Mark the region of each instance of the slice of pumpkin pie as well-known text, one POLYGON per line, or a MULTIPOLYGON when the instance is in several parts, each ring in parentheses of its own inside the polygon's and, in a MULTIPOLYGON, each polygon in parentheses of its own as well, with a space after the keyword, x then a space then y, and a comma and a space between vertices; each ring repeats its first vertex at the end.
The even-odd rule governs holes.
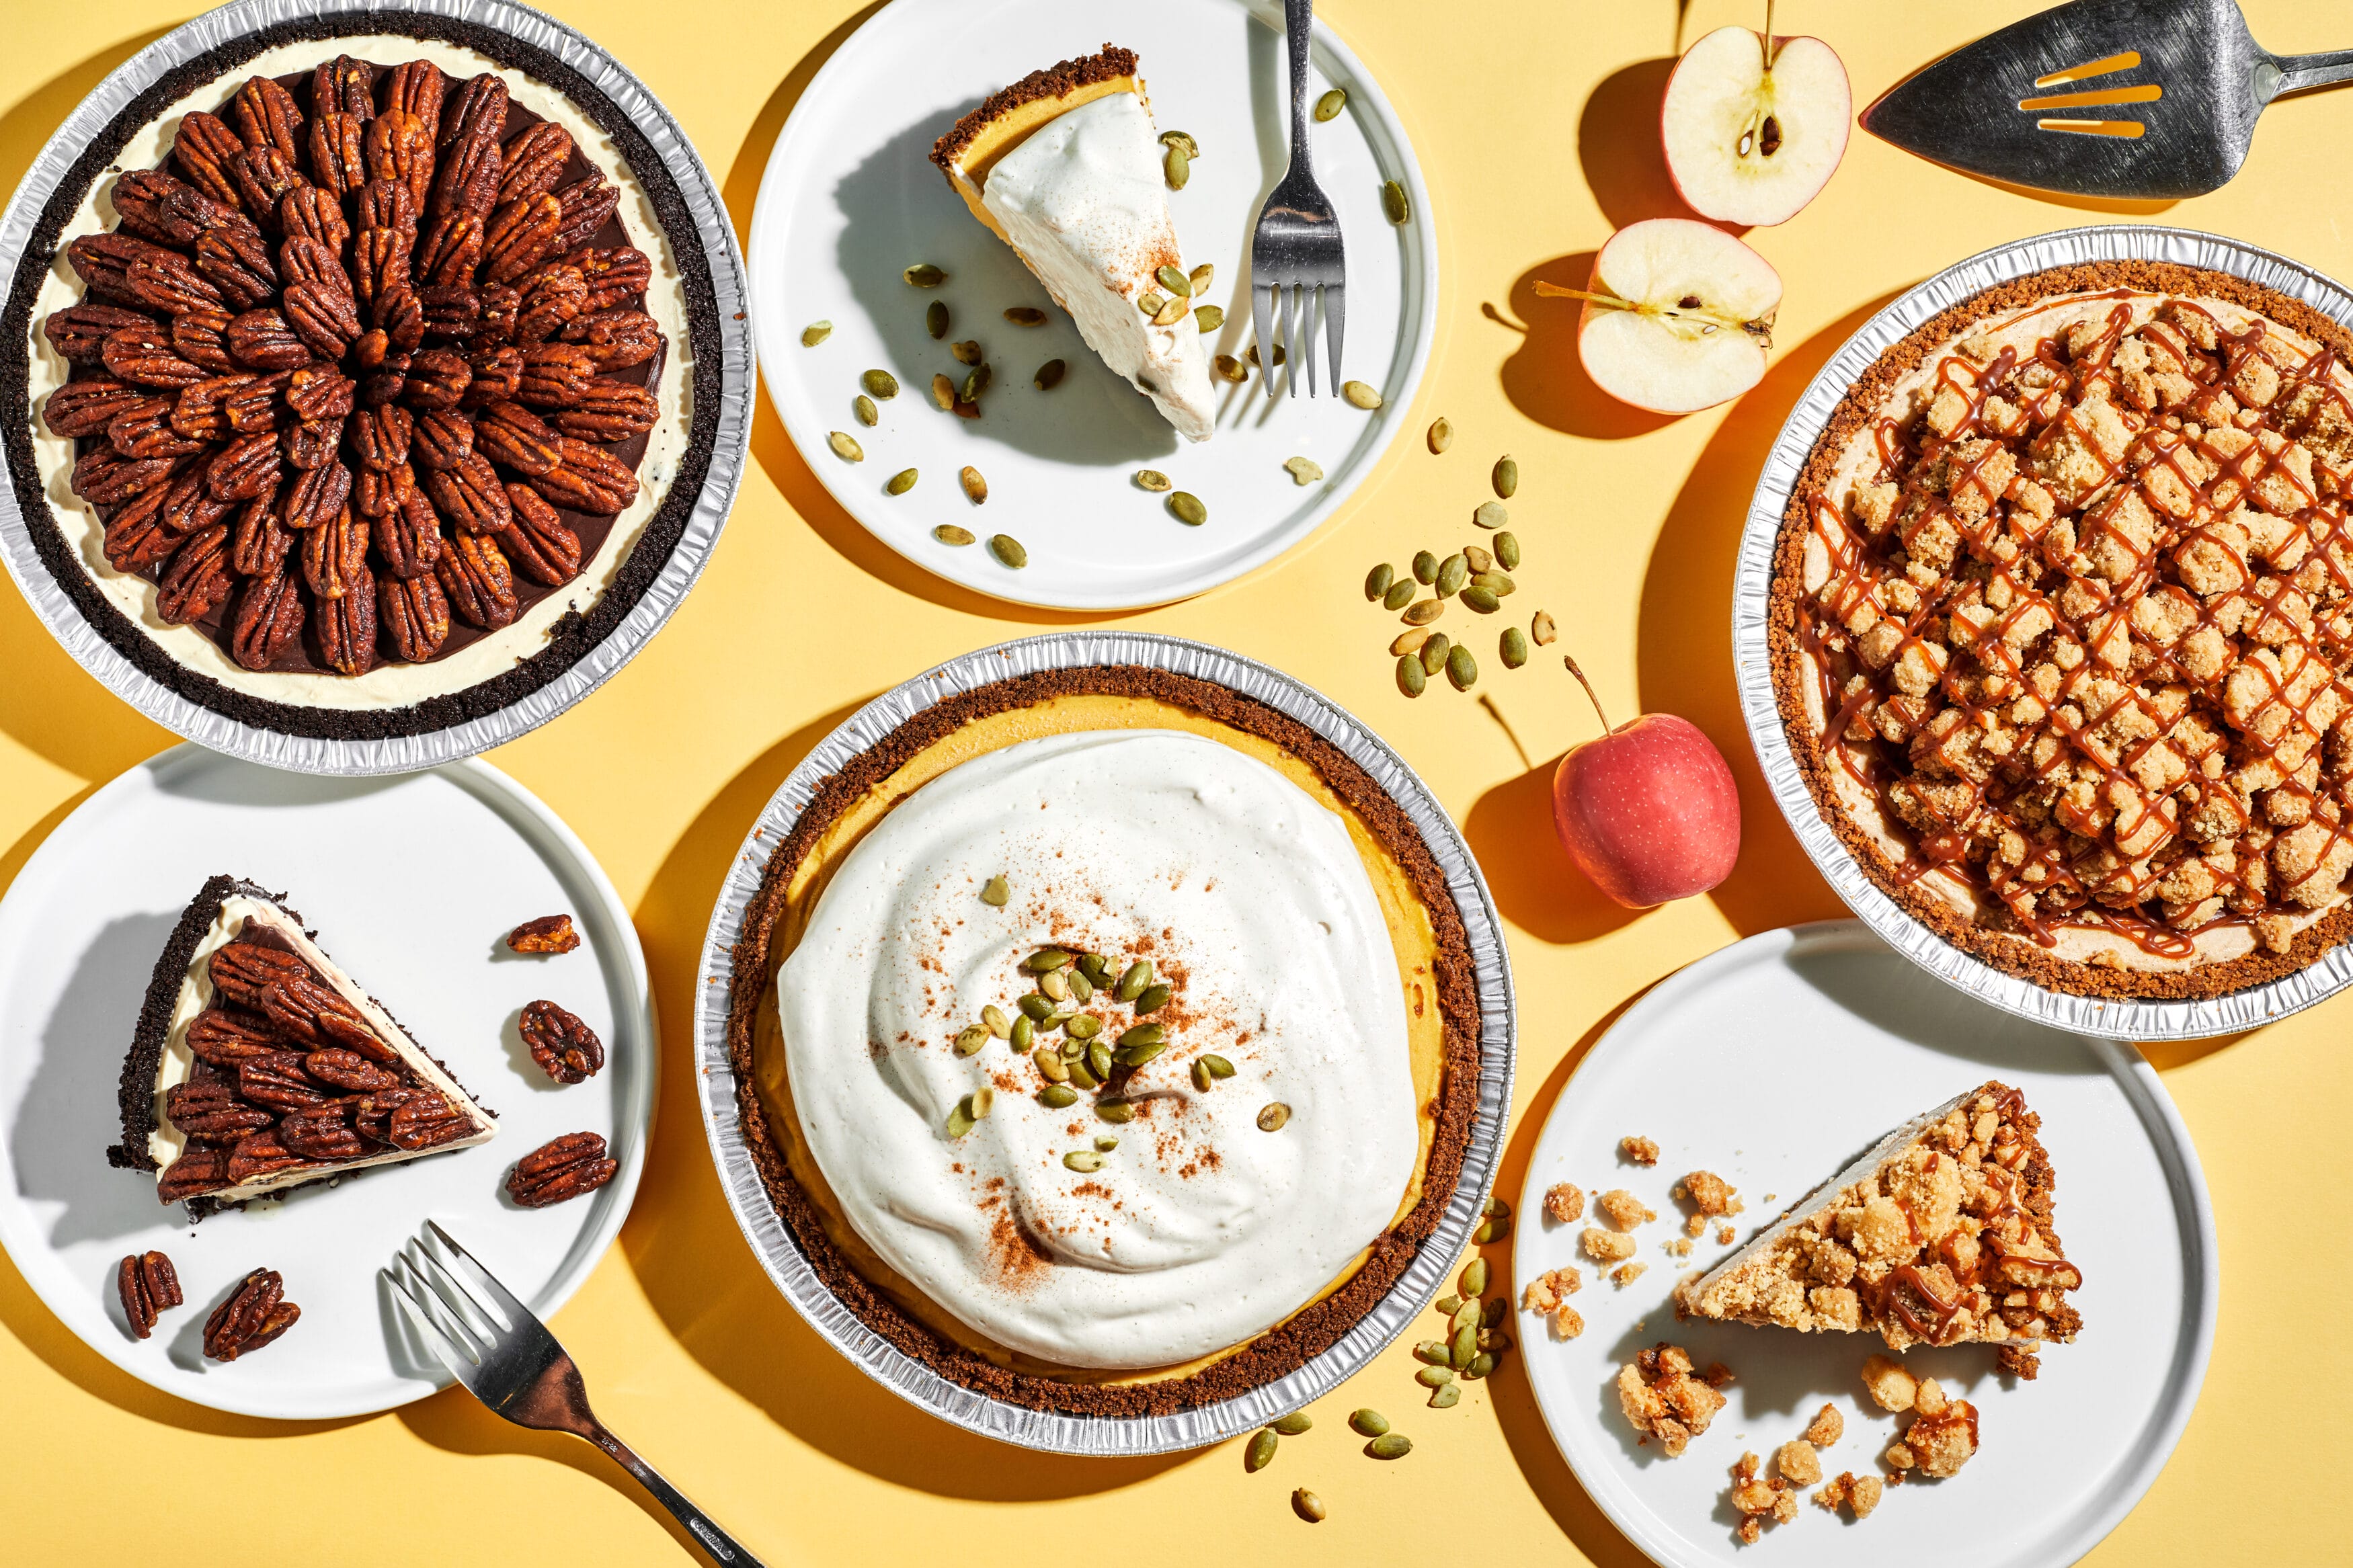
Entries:
POLYGON ((2042 1341, 2071 1342, 2082 1324, 2069 1294, 2082 1286, 2082 1270, 2065 1257, 2053 1224, 2055 1173, 2038 1135, 2040 1121, 2017 1089, 1989 1081, 1908 1121, 1715 1268, 1677 1287, 1677 1314, 1813 1331, 1878 1332, 1893 1350, 1979 1342, 2000 1345, 2003 1367, 2031 1379, 2042 1341))

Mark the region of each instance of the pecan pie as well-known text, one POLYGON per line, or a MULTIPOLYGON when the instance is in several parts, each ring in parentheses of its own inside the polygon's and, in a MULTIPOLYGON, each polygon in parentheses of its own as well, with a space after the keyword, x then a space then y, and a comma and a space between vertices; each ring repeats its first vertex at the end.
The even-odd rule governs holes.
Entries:
POLYGON ((2234 277, 2166 265, 2116 263, 2056 269, 1995 289, 1938 315, 1881 359, 1841 404, 1797 485, 1779 543, 1769 629, 1777 694, 1801 768, 1822 814, 1880 886, 1950 942, 2036 984, 2081 994, 2211 997, 2300 970, 2353 931, 2345 879, 2353 859, 2353 334, 2307 306, 2234 277))
POLYGON ((24 276, 6 306, 30 359, 0 390, 26 397, 24 438, 9 438, 11 476, 45 562, 89 622, 135 664, 190 700, 245 722, 301 734, 364 738, 427 732, 502 707, 559 675, 615 627, 674 548, 706 470, 715 423, 710 277, 681 199, 652 150, 610 101, 561 61, 480 26, 417 17, 425 37, 335 36, 327 21, 291 21, 230 42, 175 71, 100 135, 41 215, 34 247, 55 246, 60 265, 24 276))
POLYGON ((184 913, 154 969, 119 1083, 122 1142, 108 1152, 113 1165, 152 1173, 160 1202, 185 1202, 193 1217, 317 1179, 487 1142, 495 1132, 491 1116, 324 953, 280 896, 230 876, 208 879, 184 913))

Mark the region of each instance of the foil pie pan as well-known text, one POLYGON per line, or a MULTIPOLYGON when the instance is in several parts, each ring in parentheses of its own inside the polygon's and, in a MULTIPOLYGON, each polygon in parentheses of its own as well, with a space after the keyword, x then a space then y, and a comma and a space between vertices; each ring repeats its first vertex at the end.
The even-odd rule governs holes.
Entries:
POLYGON ((746 1240, 780 1291, 823 1338, 885 1387, 953 1425, 1003 1442, 1071 1455, 1124 1456, 1197 1448, 1253 1429, 1336 1388, 1408 1328, 1441 1289, 1477 1223, 1499 1164, 1513 1088, 1515 1023, 1508 954, 1484 877, 1453 823, 1417 774, 1367 726, 1307 686, 1270 667, 1206 643, 1137 632, 1077 631, 1029 637, 976 651, 933 668, 871 701, 826 737, 785 779, 746 837, 721 891, 700 959, 693 1041, 703 1121, 723 1188, 746 1240), (1441 1222, 1389 1292, 1335 1344, 1283 1377, 1226 1400, 1161 1416, 1112 1418, 1039 1410, 997 1401, 950 1380, 896 1349, 858 1319, 822 1281, 772 1205, 744 1138, 726 1039, 733 955, 744 911, 759 889, 766 864, 823 781, 917 713, 951 695, 1038 670, 1117 665, 1168 670, 1221 686, 1271 707, 1309 728, 1363 768, 1410 819, 1441 869, 1466 931, 1482 1023, 1477 1105, 1461 1173, 1441 1222))
POLYGON ((1805 781, 1775 700, 1768 641, 1769 598, 1778 532, 1791 492, 1817 442, 1853 383, 1890 348, 1937 313, 1997 285, 2051 268, 2116 260, 2164 262, 2230 274, 2276 290, 2353 328, 2353 291, 2308 266, 2253 245, 2201 231, 2149 225, 2106 225, 2067 229, 2012 242, 1968 258, 1903 293, 1855 331, 1808 385, 1767 457, 1745 521, 1732 607, 1736 674, 1744 712, 1764 777, 1795 834, 1820 872, 1854 912, 1895 950, 1950 984, 2005 1011, 2076 1033, 2124 1040, 2193 1039, 2253 1029, 2307 1008, 2353 984, 2353 945, 2339 946, 2295 974, 2207 1000, 2147 1000, 2077 995, 2052 990, 2005 972, 1950 944, 1880 889, 1825 820, 1805 781))
POLYGON ((124 108, 176 68, 227 43, 284 22, 348 19, 347 32, 400 32, 404 17, 437 18, 505 34, 575 70, 616 106, 650 144, 691 218, 694 234, 670 236, 674 247, 698 240, 712 279, 719 341, 703 346, 718 365, 719 411, 709 468, 679 541, 645 592, 610 633, 553 680, 503 707, 437 731, 382 739, 340 739, 298 735, 239 721, 176 692, 137 667, 93 627, 37 553, 13 486, 0 482, 0 556, 36 614, 68 653, 114 693, 156 722, 208 748, 260 764, 311 773, 366 776, 417 771, 482 752, 517 738, 565 712, 619 669, 659 631, 701 574, 724 524, 748 458, 754 361, 748 324, 745 274, 720 191, 681 128, 649 89, 606 50, 554 17, 510 0, 237 0, 174 28, 115 69, 66 119, 32 164, 0 218, 0 280, 14 279, 41 215, 90 142, 124 108))

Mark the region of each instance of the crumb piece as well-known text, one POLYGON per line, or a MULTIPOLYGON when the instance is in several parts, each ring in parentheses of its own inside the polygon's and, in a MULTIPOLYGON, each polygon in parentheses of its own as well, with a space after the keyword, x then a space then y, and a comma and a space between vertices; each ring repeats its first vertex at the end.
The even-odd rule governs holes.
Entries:
POLYGON ((1913 1404, 1917 1415, 1889 1452, 1889 1461, 1903 1469, 1915 1463, 1922 1474, 1941 1479, 1957 1474, 1978 1449, 1978 1413, 1968 1402, 1947 1397, 1936 1379, 1921 1380, 1913 1404), (1895 1460, 1897 1449, 1904 1451, 1905 1461, 1895 1460))
POLYGON ((1950 1404, 1938 1381, 1933 1377, 1920 1380, 1914 1395, 1913 1407, 1921 1416, 1935 1417, 1943 1415, 1950 1404))
POLYGON ((1761 1468, 1761 1462, 1757 1455, 1750 1451, 1744 1451, 1731 1468, 1730 1472, 1736 1482, 1744 1483, 1756 1479, 1761 1468))
POLYGON ((1778 1195, 1777 1194, 1768 1193, 1764 1195, 1763 1201, 1768 1205, 1775 1202, 1778 1195))
POLYGON ((1668 1458, 1680 1457, 1691 1438, 1703 1433, 1726 1402, 1723 1394, 1692 1375, 1693 1364, 1685 1350, 1662 1342, 1621 1368, 1617 1381, 1621 1407, 1629 1422, 1647 1438, 1656 1436, 1668 1458))
POLYGON ((1641 1225, 1657 1219, 1655 1213, 1625 1189, 1613 1189, 1599 1195, 1594 1205, 1611 1226, 1621 1231, 1630 1231, 1641 1225))
POLYGON ((1677 1183, 1670 1188, 1670 1198, 1677 1202, 1684 1201, 1689 1196, 1684 1184, 1677 1183))
POLYGON ((1883 1461, 1894 1470, 1900 1472, 1911 1469, 1915 1462, 1913 1452, 1900 1440, 1892 1444, 1883 1455, 1883 1461))
POLYGON ((1583 1216, 1585 1203, 1584 1193, 1575 1184, 1564 1182, 1549 1187, 1544 1194, 1543 1206, 1545 1214, 1556 1223, 1570 1223, 1583 1216))
POLYGON ((1736 1238, 1736 1228, 1729 1225, 1719 1225, 1716 1229, 1715 1239, 1719 1245, 1730 1245, 1736 1238))
POLYGON ((1827 1510, 1834 1512, 1842 1505, 1847 1507, 1855 1520, 1864 1519, 1877 1507, 1883 1494, 1883 1482, 1875 1476, 1858 1477, 1847 1470, 1831 1479, 1814 1494, 1814 1501, 1827 1510))
POLYGON ((1636 1244, 1630 1236, 1603 1230, 1598 1227, 1588 1227, 1582 1234, 1581 1242, 1588 1256, 1597 1262, 1615 1264, 1630 1258, 1636 1249, 1636 1244))
POLYGON ((1577 1292, 1582 1288, 1581 1271, 1573 1266, 1548 1270, 1528 1284, 1523 1294, 1523 1309, 1541 1313, 1556 1311, 1565 1298, 1577 1292))
POLYGON ((1843 1416, 1834 1405, 1825 1404, 1804 1432, 1805 1439, 1818 1449, 1835 1445, 1843 1436, 1843 1416))
POLYGON ((1721 1363, 1712 1363, 1699 1376, 1709 1387, 1719 1390, 1736 1381, 1736 1374, 1721 1363))
POLYGON ((1706 1216, 1695 1213, 1687 1218, 1684 1227, 1687 1237, 1697 1238, 1704 1237, 1708 1227, 1706 1216))
POLYGON ((1796 1518, 1796 1500, 1781 1478, 1759 1479, 1759 1462, 1755 1453, 1744 1452, 1732 1469, 1734 1483, 1728 1497, 1735 1509, 1744 1516, 1736 1532, 1742 1544, 1755 1544, 1767 1523, 1788 1523, 1796 1518))
POLYGON ((1731 1184, 1711 1171, 1694 1171, 1685 1178, 1684 1186, 1699 1215, 1714 1218, 1743 1212, 1745 1205, 1731 1184))
POLYGON ((1554 1310, 1550 1321, 1554 1339, 1561 1341, 1572 1340, 1581 1335, 1585 1327, 1584 1321, 1577 1310, 1563 1302, 1554 1310))
POLYGON ((1775 1467, 1780 1476, 1797 1486, 1812 1486, 1822 1479, 1822 1469, 1814 1446, 1803 1437, 1785 1444, 1775 1453, 1775 1467))
POLYGON ((2034 1381, 2039 1373, 2039 1342, 2014 1342, 2000 1345, 1996 1352, 1997 1365, 2000 1370, 2023 1381, 2034 1381))
POLYGON ((1611 1279, 1620 1289, 1635 1282, 1647 1270, 1648 1265, 1638 1261, 1626 1263, 1612 1272, 1611 1279))
POLYGON ((1900 1363, 1891 1358, 1874 1353, 1867 1357, 1862 1372, 1862 1382, 1873 1400, 1883 1410, 1899 1412, 1913 1408, 1919 1383, 1900 1363))
POLYGON ((1688 1258, 1693 1250, 1693 1243, 1687 1238, 1678 1237, 1664 1244, 1664 1248, 1670 1255, 1679 1258, 1688 1258))
POLYGON ((1651 1166, 1655 1164, 1660 1155, 1660 1147, 1654 1140, 1641 1135, 1629 1135, 1621 1139, 1620 1151, 1626 1159, 1636 1165, 1651 1166))

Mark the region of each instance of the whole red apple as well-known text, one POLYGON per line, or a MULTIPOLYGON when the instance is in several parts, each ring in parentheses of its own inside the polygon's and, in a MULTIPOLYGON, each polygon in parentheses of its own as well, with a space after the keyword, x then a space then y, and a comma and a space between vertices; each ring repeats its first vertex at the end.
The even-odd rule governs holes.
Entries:
MULTIPOLYGON (((1556 829, 1570 858, 1599 889, 1620 904, 1638 910, 1707 890, 1724 881, 1736 863, 1740 841, 1740 805, 1732 773, 1718 750, 1698 728, 1677 715, 1654 712, 1612 729, 1601 714, 1606 734, 1574 747, 1562 758, 1553 783, 1556 829)), ((1566 659, 1569 670, 1586 681, 1573 659, 1566 659)))

